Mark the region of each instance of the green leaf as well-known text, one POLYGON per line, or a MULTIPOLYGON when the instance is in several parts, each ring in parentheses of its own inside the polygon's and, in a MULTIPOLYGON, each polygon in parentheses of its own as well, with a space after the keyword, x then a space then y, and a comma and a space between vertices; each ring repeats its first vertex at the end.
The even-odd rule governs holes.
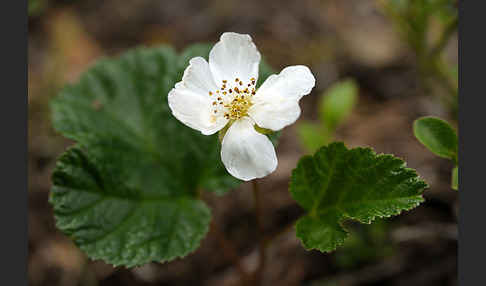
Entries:
POLYGON ((194 45, 178 55, 170 47, 141 48, 125 53, 117 59, 102 59, 82 75, 78 83, 65 87, 51 103, 53 127, 61 134, 77 142, 77 146, 65 153, 59 160, 54 175, 50 201, 53 206, 58 228, 72 237, 75 243, 93 259, 101 259, 115 265, 133 266, 153 261, 165 261, 184 256, 196 249, 207 231, 210 214, 204 203, 198 199, 199 190, 203 189, 221 194, 237 186, 241 182, 227 173, 220 159, 220 148, 217 135, 206 136, 182 124, 172 115, 167 102, 168 93, 181 78, 190 58, 197 56, 208 57, 210 45, 194 45))
POLYGON ((458 190, 458 168, 457 166, 453 168, 452 172, 452 176, 451 185, 452 189, 457 190, 458 190))
POLYGON ((450 159, 456 162, 457 158, 458 139, 455 131, 447 122, 435 117, 423 117, 416 120, 413 125, 414 135, 420 142, 432 152, 438 156, 450 159))
POLYGON ((356 83, 352 80, 346 80, 333 84, 322 96, 322 98, 319 104, 319 115, 321 120, 329 130, 334 131, 338 125, 345 121, 351 112, 357 101, 358 87, 356 83))
POLYGON ((350 219, 369 224, 377 217, 387 217, 398 214, 404 210, 409 210, 419 205, 423 200, 421 193, 428 186, 417 175, 414 170, 405 167, 405 162, 391 155, 379 154, 374 153, 370 148, 361 148, 347 149, 343 143, 333 143, 326 147, 322 147, 312 156, 306 156, 302 157, 293 171, 290 186, 291 195, 308 213, 298 220, 296 226, 296 233, 306 249, 317 249, 323 252, 333 251, 337 246, 342 244, 347 235, 346 230, 341 226, 343 220, 350 219))
POLYGON ((52 178, 54 185, 51 190, 50 202, 53 204, 57 227, 72 238, 77 245, 93 259, 101 259, 116 266, 123 265, 130 267, 154 261, 165 261, 184 256, 196 249, 207 232, 210 219, 210 211, 206 205, 189 192, 179 192, 175 189, 148 190, 127 185, 122 176, 116 176, 104 160, 108 159, 84 151, 78 147, 73 147, 61 156, 52 178))
MULTIPOLYGON (((219 147, 215 136, 205 136, 185 126, 172 116, 166 98, 169 91, 182 77, 183 72, 191 57, 199 55, 207 57, 209 50, 202 45, 197 45, 183 52, 180 58, 170 47, 164 47, 148 49, 142 48, 126 53, 118 60, 103 59, 82 75, 79 83, 67 87, 51 103, 53 114, 53 125, 58 132, 84 146, 98 145, 100 140, 111 142, 115 140, 128 144, 145 156, 157 157, 164 166, 159 167, 176 173, 174 179, 185 180, 191 189, 208 187, 228 190, 237 186, 239 181, 228 175, 220 159, 219 147)), ((126 168, 122 164, 121 169, 126 168)))
POLYGON ((300 143, 309 153, 313 153, 322 146, 327 144, 330 139, 327 131, 323 128, 319 128, 319 126, 308 121, 300 121, 297 126, 297 131, 299 138, 300 143))

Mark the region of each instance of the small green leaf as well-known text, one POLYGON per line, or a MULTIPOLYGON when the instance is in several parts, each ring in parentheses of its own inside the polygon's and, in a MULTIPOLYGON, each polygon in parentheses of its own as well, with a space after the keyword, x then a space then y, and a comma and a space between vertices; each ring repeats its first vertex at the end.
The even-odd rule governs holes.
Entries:
POLYGON ((301 145, 310 153, 314 153, 320 147, 327 144, 330 139, 327 131, 323 128, 319 128, 319 126, 308 121, 300 121, 297 126, 297 131, 301 145))
POLYGON ((458 168, 457 166, 453 168, 452 173, 451 185, 452 189, 457 190, 458 190, 458 168))
POLYGON ((346 80, 334 84, 324 93, 319 104, 319 116, 324 125, 331 131, 335 130, 337 126, 346 120, 355 105, 357 100, 358 88, 357 84, 352 80, 346 80))
POLYGON ((457 145, 458 139, 455 130, 445 121, 435 117, 423 117, 416 120, 413 125, 414 135, 420 142, 432 152, 438 156, 450 159, 456 162, 457 158, 457 145))
POLYGON ((308 213, 298 220, 296 226, 296 233, 306 249, 317 249, 323 252, 330 252, 343 243, 347 233, 341 224, 344 219, 351 219, 370 224, 376 217, 387 217, 398 214, 404 210, 409 210, 419 205, 423 200, 421 193, 428 185, 420 179, 414 170, 405 167, 405 162, 391 155, 379 154, 374 153, 370 148, 361 148, 347 149, 343 143, 333 143, 326 147, 322 147, 312 156, 305 156, 300 159, 297 168, 293 170, 290 186, 291 195, 308 213))
POLYGON ((51 103, 53 126, 58 132, 77 142, 76 146, 65 153, 59 160, 53 176, 53 184, 50 201, 53 206, 57 227, 72 238, 77 245, 90 257, 116 265, 134 266, 153 261, 165 261, 184 256, 196 249, 207 231, 211 213, 204 203, 198 199, 198 191, 202 189, 221 194, 237 186, 241 182, 227 173, 220 159, 220 145, 216 136, 206 136, 180 123, 171 113, 167 100, 168 93, 181 78, 190 58, 197 56, 207 57, 211 46, 200 44, 188 48, 179 55, 170 47, 141 48, 128 52, 116 59, 105 59, 100 61, 82 75, 78 83, 66 86, 51 103))

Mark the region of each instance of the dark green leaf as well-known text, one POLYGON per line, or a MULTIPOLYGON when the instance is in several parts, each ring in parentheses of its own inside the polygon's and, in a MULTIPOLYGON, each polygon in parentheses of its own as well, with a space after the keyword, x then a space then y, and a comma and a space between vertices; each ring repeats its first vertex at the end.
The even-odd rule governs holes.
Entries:
POLYGON ((297 235, 301 240, 306 249, 317 249, 324 252, 332 251, 343 242, 348 234, 341 224, 343 220, 348 219, 356 220, 362 223, 370 223, 377 217, 387 217, 398 214, 404 210, 409 210, 419 205, 423 200, 421 193, 428 186, 417 175, 415 171, 405 167, 405 162, 391 155, 376 154, 369 148, 361 148, 347 149, 343 143, 332 143, 327 147, 323 147, 316 152, 314 156, 305 156, 300 159, 297 168, 293 170, 290 186, 290 192, 294 199, 307 211, 307 215, 299 219, 296 226, 297 235))
POLYGON ((322 122, 328 129, 332 131, 348 117, 357 101, 358 89, 357 84, 352 80, 346 80, 334 84, 324 93, 319 104, 319 115, 322 122))
MULTIPOLYGON (((78 147, 73 147, 61 156, 52 178, 54 186, 52 187, 50 201, 53 204, 57 227, 72 238, 75 243, 93 259, 102 259, 106 262, 115 265, 123 265, 129 267, 155 261, 161 262, 184 256, 196 249, 207 232, 210 219, 210 212, 206 205, 189 192, 179 191, 166 183, 165 189, 144 189, 145 186, 131 186, 124 178, 113 173, 107 157, 98 157, 82 150, 78 147)), ((137 158, 126 158, 135 163, 137 158)))
POLYGON ((122 55, 119 59, 103 59, 82 75, 79 83, 67 86, 51 103, 53 125, 56 130, 78 143, 76 147, 68 151, 59 161, 53 177, 54 184, 50 200, 54 207, 57 226, 68 235, 92 258, 104 260, 115 265, 133 266, 152 261, 164 261, 183 256, 196 249, 207 230, 210 214, 203 202, 197 200, 199 189, 205 189, 220 194, 237 186, 240 182, 227 173, 220 159, 220 147, 216 136, 206 136, 184 125, 172 116, 167 101, 167 94, 181 78, 190 58, 197 56, 207 57, 210 45, 196 45, 186 49, 179 57, 170 47, 140 48, 122 55))
POLYGON ((415 137, 432 152, 437 155, 455 161, 457 160, 457 145, 458 139, 455 131, 447 122, 435 117, 423 117, 415 120, 413 127, 415 137))

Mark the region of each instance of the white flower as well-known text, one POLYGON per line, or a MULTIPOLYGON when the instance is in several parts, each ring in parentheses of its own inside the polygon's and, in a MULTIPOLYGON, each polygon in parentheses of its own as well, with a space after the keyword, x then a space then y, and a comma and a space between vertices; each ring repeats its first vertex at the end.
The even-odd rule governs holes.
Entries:
POLYGON ((271 141, 264 135, 255 130, 255 124, 262 128, 277 131, 295 122, 300 114, 299 100, 305 95, 309 94, 315 83, 315 78, 306 66, 290 66, 285 68, 277 75, 272 75, 256 90, 256 84, 258 77, 259 64, 261 56, 249 35, 226 32, 222 36, 209 53, 209 63, 202 57, 191 58, 182 78, 169 93, 168 102, 174 116, 184 124, 206 135, 214 134, 229 124, 228 128, 222 141, 221 158, 228 172, 235 177, 247 181, 265 176, 273 172, 277 166, 277 157, 271 141))

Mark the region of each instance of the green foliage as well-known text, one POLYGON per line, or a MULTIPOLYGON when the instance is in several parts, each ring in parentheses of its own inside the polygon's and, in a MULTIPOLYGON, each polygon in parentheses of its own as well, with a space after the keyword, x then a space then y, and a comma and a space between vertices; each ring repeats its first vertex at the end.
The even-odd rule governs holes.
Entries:
POLYGON ((459 167, 455 166, 452 171, 451 187, 455 190, 458 190, 458 168, 459 167))
POLYGON ((457 16, 456 0, 386 0, 382 0, 388 9, 389 9, 405 18, 410 19, 409 25, 412 27, 426 29, 426 26, 432 18, 445 22, 450 21, 453 17, 457 16))
POLYGON ((414 121, 413 128, 415 137, 427 148, 433 153, 440 157, 452 160, 455 166, 451 174, 451 188, 458 191, 458 140, 456 132, 447 122, 439 118, 428 116, 430 117, 423 117, 414 121))
POLYGON ((392 245, 388 238, 389 223, 383 219, 376 219, 374 223, 370 225, 353 224, 347 227, 350 233, 349 238, 344 243, 340 250, 334 253, 336 264, 343 269, 348 269, 357 267, 363 263, 368 263, 392 255, 394 250, 392 245))
POLYGON ((323 145, 324 145, 330 140, 329 136, 329 132, 323 128, 319 128, 320 126, 309 121, 301 120, 298 125, 297 132, 301 143, 309 152, 313 152, 323 145))
POLYGON ((325 124, 327 128, 333 132, 339 124, 340 124, 348 117, 356 103, 357 100, 358 88, 357 84, 352 80, 345 80, 332 85, 323 95, 319 105, 319 114, 321 121, 325 124))
POLYGON ((345 122, 356 104, 358 97, 358 86, 354 80, 350 79, 338 82, 329 87, 327 91, 322 94, 318 106, 318 110, 320 122, 317 124, 307 121, 302 121, 298 124, 297 129, 298 134, 301 145, 310 153, 315 152, 318 148, 331 142, 337 127, 345 122))
POLYGON ((457 157, 458 139, 455 130, 445 121, 435 117, 423 117, 416 120, 413 125, 414 136, 426 147, 432 152, 438 156, 452 160, 456 163, 457 157))
MULTIPOLYGON (((56 226, 72 238, 75 243, 93 259, 102 259, 106 262, 115 265, 135 266, 154 261, 166 261, 186 255, 198 247, 200 240, 207 234, 210 217, 210 212, 207 206, 190 192, 171 187, 147 189, 130 186, 122 176, 118 176, 110 170, 108 158, 99 153, 95 155, 74 146, 61 156, 52 178, 54 186, 52 187, 50 201, 53 205, 56 219, 56 226)), ((126 171, 140 172, 133 168, 125 165, 126 171)), ((123 152, 117 156, 123 156, 123 152)))
POLYGON ((370 224, 376 217, 387 217, 398 214, 404 210, 409 210, 419 205, 423 200, 421 193, 428 185, 420 179, 414 170, 405 167, 405 162, 391 155, 379 154, 374 153, 370 148, 361 148, 347 149, 343 143, 333 143, 326 147, 322 147, 312 156, 305 156, 300 159, 297 168, 293 170, 290 186, 291 195, 308 213, 298 220, 296 226, 296 233, 306 249, 317 249, 323 252, 330 252, 343 243, 348 234, 341 224, 344 219, 351 219, 370 224))
POLYGON ((198 199, 198 190, 205 189, 221 194, 241 183, 227 173, 221 161, 217 136, 205 136, 185 126, 172 116, 167 101, 167 94, 181 78, 190 58, 197 56, 208 57, 210 45, 194 45, 178 55, 170 47, 140 48, 126 53, 117 59, 105 59, 100 61, 82 75, 79 83, 65 87, 51 103, 53 127, 61 134, 77 142, 77 146, 67 151, 59 160, 54 172, 50 201, 53 206, 57 227, 72 238, 76 244, 94 259, 101 259, 115 265, 135 266, 152 261, 165 261, 184 256, 196 249, 207 231, 211 213, 203 202, 198 199))
POLYGON ((450 73, 448 64, 442 60, 441 55, 450 40, 452 35, 457 31, 458 21, 457 0, 378 0, 401 34, 404 39, 416 54, 417 61, 422 80, 423 87, 427 90, 432 90, 432 80, 436 81, 447 91, 449 97, 441 99, 448 105, 451 110, 455 112, 457 108, 457 81, 454 76, 450 73), (439 29, 431 23, 439 23, 439 29))

